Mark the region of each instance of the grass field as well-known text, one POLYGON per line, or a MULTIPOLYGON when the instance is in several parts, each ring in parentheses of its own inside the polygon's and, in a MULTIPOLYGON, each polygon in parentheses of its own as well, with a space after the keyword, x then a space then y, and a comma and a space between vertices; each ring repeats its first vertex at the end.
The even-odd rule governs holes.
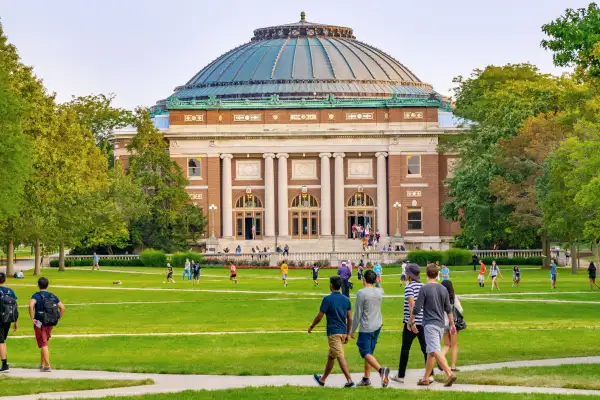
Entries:
MULTIPOLYGON (((321 270, 320 287, 313 288, 310 270, 290 270, 289 287, 283 288, 277 270, 238 269, 239 285, 230 282, 226 268, 203 268, 200 286, 193 289, 190 282, 181 280, 181 269, 175 271, 176 284, 164 284, 164 272, 156 269, 106 267, 112 272, 69 269, 63 273, 47 268, 43 274, 50 279, 51 289, 67 306, 66 316, 55 330, 51 345, 53 367, 58 368, 167 373, 260 375, 311 374, 322 370, 326 358, 327 346, 324 321, 312 335, 304 333, 317 312, 322 297, 328 293, 328 278, 335 270, 321 270)), ((489 280, 483 289, 478 287, 472 267, 451 268, 453 282, 464 307, 468 328, 460 334, 459 365, 516 360, 595 355, 600 353, 599 329, 600 291, 591 292, 584 271, 572 276, 567 269, 559 269, 557 289, 550 291, 548 272, 535 267, 523 267, 521 287, 512 289, 510 269, 504 266, 505 278, 500 281, 501 292, 490 293, 489 280)), ((400 269, 384 268, 384 283, 386 294, 383 305, 384 325, 376 353, 381 363, 397 368, 401 341, 403 289, 398 286, 400 269)), ((29 322, 25 317, 19 329, 8 342, 10 364, 15 367, 34 367, 40 358, 29 322)), ((21 314, 26 317, 25 304, 35 289, 35 279, 28 272, 24 280, 8 280, 20 298, 21 314)), ((352 372, 360 372, 362 364, 354 341, 345 348, 352 372)), ((422 360, 415 345, 409 367, 422 368, 422 360)), ((361 285, 354 279, 354 294, 361 285)))
POLYGON ((153 384, 152 380, 105 380, 83 379, 43 379, 21 378, 15 378, 7 376, 0 376, 1 396, 13 396, 42 393, 54 392, 87 390, 137 386, 153 384))

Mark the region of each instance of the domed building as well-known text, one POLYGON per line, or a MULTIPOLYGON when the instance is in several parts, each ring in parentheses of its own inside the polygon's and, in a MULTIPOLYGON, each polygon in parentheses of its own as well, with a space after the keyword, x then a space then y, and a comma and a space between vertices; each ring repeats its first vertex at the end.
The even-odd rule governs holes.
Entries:
MULTIPOLYGON (((170 156, 181 166, 189 181, 187 189, 193 202, 209 216, 206 238, 214 234, 220 248, 274 247, 285 242, 296 251, 358 251, 362 248, 359 240, 353 240, 361 228, 381 235, 381 244, 411 248, 446 248, 458 226, 440 217, 440 207, 447 197, 447 189, 442 182, 451 174, 456 155, 439 153, 437 147, 440 137, 460 132, 450 112, 450 103, 405 66, 384 51, 356 39, 352 28, 308 22, 302 12, 300 22, 257 29, 250 41, 225 53, 211 62, 152 109, 154 121, 170 144, 170 156)), ((128 156, 125 145, 136 132, 122 131, 113 133, 116 160, 126 165, 128 156)))

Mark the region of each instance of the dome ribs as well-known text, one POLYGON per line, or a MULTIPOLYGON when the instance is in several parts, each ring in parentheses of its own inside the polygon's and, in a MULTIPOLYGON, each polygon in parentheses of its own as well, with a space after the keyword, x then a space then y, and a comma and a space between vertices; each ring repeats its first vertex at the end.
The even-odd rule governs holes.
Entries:
POLYGON ((236 77, 238 76, 239 72, 243 70, 243 68, 251 57, 262 47, 259 45, 259 42, 254 42, 255 44, 253 47, 254 50, 240 66, 235 73, 231 79, 231 82, 234 82, 236 77))
POLYGON ((337 39, 335 39, 337 43, 341 44, 342 45, 350 51, 360 62, 365 68, 371 77, 375 80, 377 79, 374 75, 370 69, 366 64, 361 57, 360 58, 354 50, 353 50, 349 44, 350 42, 345 40, 337 39))
MULTIPOLYGON (((286 38, 282 45, 281 46, 275 59, 274 62, 271 72, 271 79, 273 79, 275 74, 275 69, 276 71, 277 64, 284 49, 289 41, 290 38, 286 38)), ((293 65, 293 60, 292 63, 293 65)))
MULTIPOLYGON (((354 40, 351 42, 353 46, 363 54, 371 59, 381 70, 387 77, 388 79, 393 80, 394 78, 389 75, 389 74, 380 62, 372 55, 368 52, 363 49, 361 45, 363 43, 356 40, 354 40)), ((389 65, 388 61, 383 60, 388 64, 389 65)))
POLYGON ((350 64, 347 59, 343 53, 338 47, 335 43, 334 44, 330 38, 326 38, 326 39, 336 50, 342 58, 344 61, 353 77, 356 78, 356 75, 353 70, 350 64))
POLYGON ((316 39, 317 39, 323 50, 326 57, 331 70, 332 76, 333 74, 334 79, 337 78, 335 69, 331 60, 331 58, 325 46, 324 46, 322 41, 321 38, 317 37, 316 39))

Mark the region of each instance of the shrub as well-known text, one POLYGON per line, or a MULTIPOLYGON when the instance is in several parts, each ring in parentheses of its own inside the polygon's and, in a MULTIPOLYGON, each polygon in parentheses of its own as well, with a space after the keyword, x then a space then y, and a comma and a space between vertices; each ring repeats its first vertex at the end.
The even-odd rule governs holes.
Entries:
MULTIPOLYGON (((144 266, 140 259, 134 259, 125 260, 119 259, 100 259, 100 266, 144 266)), ((92 258, 86 258, 81 260, 67 259, 65 261, 65 267, 85 267, 92 266, 92 258)), ((50 263, 50 267, 54 268, 58 268, 59 264, 59 260, 51 260, 50 263)))
POLYGON ((172 255, 170 259, 170 262, 173 267, 181 268, 185 266, 186 259, 195 261, 199 263, 203 263, 203 254, 189 251, 187 252, 177 252, 172 255))
POLYGON ((167 262, 167 257, 165 253, 161 251, 152 249, 148 249, 140 252, 140 259, 144 266, 153 267, 165 267, 167 262))
POLYGON ((411 263, 415 263, 421 265, 425 265, 429 262, 434 262, 438 261, 441 263, 443 260, 443 255, 441 251, 414 250, 408 253, 407 258, 411 263))
POLYGON ((543 266, 543 257, 526 257, 528 258, 518 257, 511 258, 505 257, 496 257, 498 258, 486 256, 481 259, 486 265, 490 265, 494 260, 499 265, 510 265, 508 266, 517 265, 517 266, 524 265, 532 265, 543 266))
POLYGON ((470 265, 472 258, 472 252, 466 249, 455 248, 451 248, 443 252, 443 263, 451 266, 464 265, 470 265))

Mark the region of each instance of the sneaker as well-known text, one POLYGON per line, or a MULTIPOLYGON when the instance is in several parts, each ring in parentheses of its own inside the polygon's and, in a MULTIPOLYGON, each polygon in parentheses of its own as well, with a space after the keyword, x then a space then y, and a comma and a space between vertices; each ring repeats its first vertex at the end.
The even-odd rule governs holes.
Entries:
POLYGON ((9 367, 7 363, 6 365, 1 367, 0 369, 0 373, 8 373, 9 371, 9 367))
POLYGON ((37 369, 41 372, 44 368, 41 364, 39 365, 38 365, 37 369))
POLYGON ((344 387, 345 388, 352 388, 356 386, 354 382, 349 382, 345 384, 344 387))
POLYGON ((52 372, 52 369, 49 367, 44 367, 39 371, 44 372, 52 372))
POLYGON ((382 380, 382 387, 384 388, 388 386, 389 382, 389 377, 390 369, 387 367, 383 367, 380 375, 382 380))
POLYGON ((404 378, 399 377, 399 376, 394 374, 389 378, 393 381, 402 384, 404 384, 404 378))
POLYGON ((364 378, 355 386, 362 387, 371 387, 372 385, 372 384, 369 378, 364 378))
POLYGON ((429 382, 430 384, 435 382, 434 377, 432 376, 429 377, 429 382))
POLYGON ((315 374, 314 373, 313 378, 318 384, 318 385, 322 387, 325 386, 325 383, 321 381, 321 376, 317 374, 315 374))

